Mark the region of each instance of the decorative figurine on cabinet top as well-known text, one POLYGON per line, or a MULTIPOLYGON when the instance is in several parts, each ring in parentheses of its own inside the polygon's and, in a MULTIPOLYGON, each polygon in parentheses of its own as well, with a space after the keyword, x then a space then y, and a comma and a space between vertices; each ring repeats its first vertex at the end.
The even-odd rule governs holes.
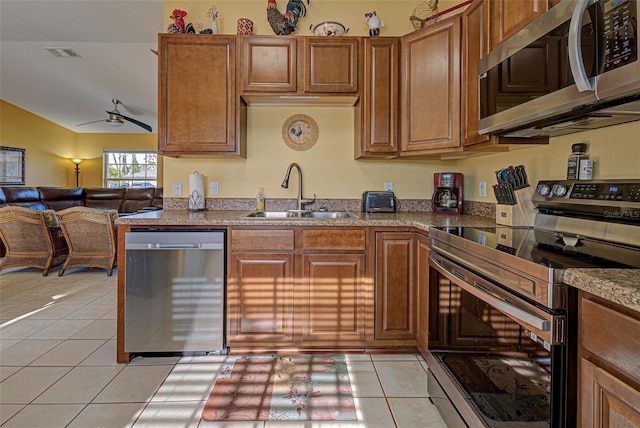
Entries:
POLYGON ((211 34, 218 34, 218 30, 217 19, 218 13, 216 5, 212 5, 208 10, 206 15, 207 17, 212 19, 211 32, 211 34))
POLYGON ((374 12, 369 12, 365 13, 365 21, 370 28, 369 33, 370 36, 379 36, 381 27, 384 27, 384 22, 377 16, 376 11, 372 11, 374 12))
MULTIPOLYGON (((304 4, 303 0, 289 0, 286 7, 286 12, 284 15, 278 10, 276 0, 268 0, 267 11, 267 19, 276 35, 288 35, 294 32, 296 29, 299 19, 305 17, 306 13, 306 7, 304 4)), ((307 4, 309 4, 309 0, 307 0, 307 4)))
POLYGON ((167 28, 167 33, 186 33, 195 34, 195 30, 194 26, 190 23, 185 25, 184 19, 187 15, 187 12, 179 9, 175 9, 170 17, 175 22, 170 24, 167 28))

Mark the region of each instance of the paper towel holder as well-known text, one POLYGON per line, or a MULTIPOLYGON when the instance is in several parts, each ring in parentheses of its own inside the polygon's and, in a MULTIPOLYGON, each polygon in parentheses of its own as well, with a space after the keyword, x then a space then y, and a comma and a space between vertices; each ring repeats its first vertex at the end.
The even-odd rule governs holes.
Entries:
POLYGON ((188 203, 188 211, 201 211, 205 210, 204 180, 204 176, 197 171, 190 175, 189 185, 190 184, 188 203))

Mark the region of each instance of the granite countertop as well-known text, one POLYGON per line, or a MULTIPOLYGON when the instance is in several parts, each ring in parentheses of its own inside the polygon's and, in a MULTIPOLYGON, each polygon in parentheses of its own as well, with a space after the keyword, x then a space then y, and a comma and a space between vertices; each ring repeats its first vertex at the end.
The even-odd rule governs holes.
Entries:
POLYGON ((248 211, 223 210, 217 211, 204 211, 192 212, 185 210, 166 210, 162 210, 121 217, 117 219, 118 224, 125 224, 141 226, 178 226, 187 225, 210 226, 349 226, 414 227, 426 231, 431 226, 443 226, 492 227, 496 225, 493 218, 470 215, 439 215, 429 212, 368 213, 354 212, 360 218, 334 219, 287 218, 283 219, 263 218, 252 218, 240 217, 248 211))
MULTIPOLYGON (((248 211, 227 210, 190 212, 186 210, 165 210, 155 211, 118 218, 117 223, 138 226, 305 226, 343 226, 413 227, 426 232, 430 226, 439 227, 443 226, 458 227, 492 227, 496 226, 493 218, 470 215, 445 215, 422 211, 390 213, 354 213, 360 217, 353 219, 300 219, 296 218, 278 219, 240 217, 248 211)), ((564 283, 574 287, 640 312, 640 269, 567 269, 564 274, 564 283)))
POLYGON ((567 269, 564 273, 563 279, 565 283, 574 287, 623 306, 636 311, 640 312, 640 269, 567 269))

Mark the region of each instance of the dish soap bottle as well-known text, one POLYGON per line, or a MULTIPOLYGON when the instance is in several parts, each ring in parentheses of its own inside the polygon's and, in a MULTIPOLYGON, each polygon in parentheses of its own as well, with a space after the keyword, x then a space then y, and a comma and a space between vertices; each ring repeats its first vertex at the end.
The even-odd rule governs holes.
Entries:
POLYGON ((257 212, 263 212, 265 209, 264 188, 260 187, 256 197, 256 205, 255 207, 257 212))

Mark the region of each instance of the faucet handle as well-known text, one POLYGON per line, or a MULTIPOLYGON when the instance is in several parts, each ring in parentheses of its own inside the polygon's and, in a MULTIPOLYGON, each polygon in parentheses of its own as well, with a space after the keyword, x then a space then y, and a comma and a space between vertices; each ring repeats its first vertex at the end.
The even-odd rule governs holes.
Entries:
POLYGON ((316 202, 317 198, 315 192, 314 195, 313 199, 301 199, 301 204, 304 205, 312 204, 312 203, 316 202))

